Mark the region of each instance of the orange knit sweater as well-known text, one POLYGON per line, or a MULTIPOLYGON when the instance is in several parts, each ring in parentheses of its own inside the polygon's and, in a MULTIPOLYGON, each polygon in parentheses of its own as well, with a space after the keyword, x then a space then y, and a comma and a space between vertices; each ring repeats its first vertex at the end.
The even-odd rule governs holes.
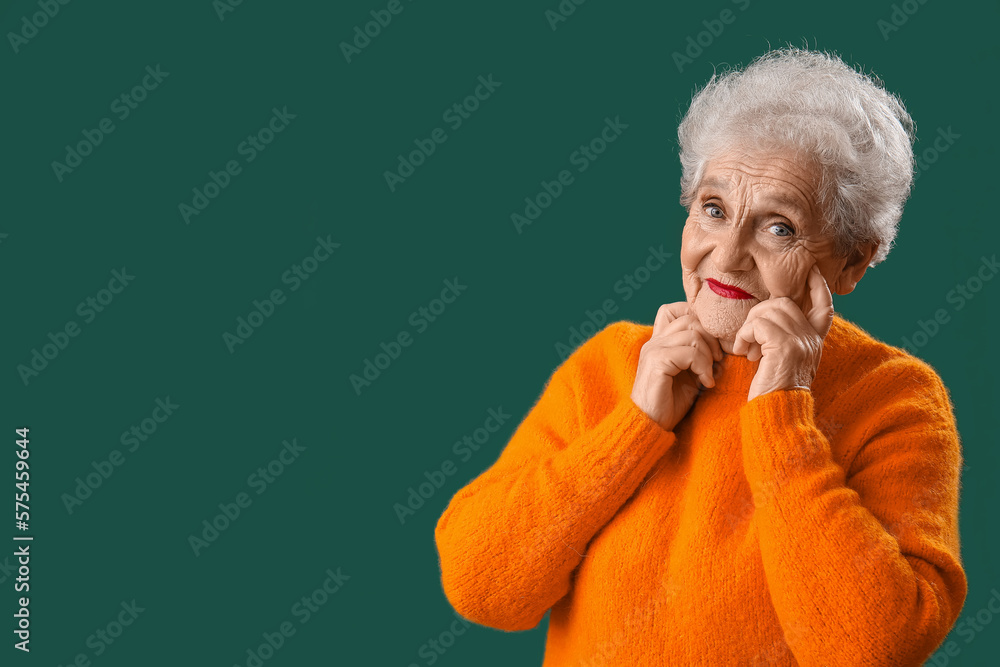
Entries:
POLYGON ((759 363, 727 354, 713 388, 704 390, 674 431, 665 431, 630 400, 641 346, 651 337, 653 327, 628 321, 613 322, 586 342, 557 368, 495 463, 453 496, 435 528, 444 591, 457 613, 476 623, 507 631, 533 629, 551 608, 543 667, 693 665, 919 665, 940 645, 958 617, 968 592, 957 529, 962 454, 949 394, 931 366, 878 340, 837 315, 827 338, 812 390, 777 391, 747 401, 748 388, 759 363))

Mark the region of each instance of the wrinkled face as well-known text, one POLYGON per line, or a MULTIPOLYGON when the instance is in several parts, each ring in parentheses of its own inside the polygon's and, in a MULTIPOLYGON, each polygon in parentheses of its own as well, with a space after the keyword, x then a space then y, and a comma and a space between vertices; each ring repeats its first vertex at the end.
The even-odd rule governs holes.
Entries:
POLYGON ((823 223, 816 201, 815 183, 819 173, 809 164, 786 152, 756 154, 734 151, 708 163, 689 213, 683 232, 680 258, 687 301, 707 330, 728 348, 752 307, 772 296, 788 296, 801 308, 808 308, 807 277, 812 266, 817 263, 832 291, 836 291, 834 282, 846 263, 846 258, 836 256, 834 238, 821 232, 823 223))

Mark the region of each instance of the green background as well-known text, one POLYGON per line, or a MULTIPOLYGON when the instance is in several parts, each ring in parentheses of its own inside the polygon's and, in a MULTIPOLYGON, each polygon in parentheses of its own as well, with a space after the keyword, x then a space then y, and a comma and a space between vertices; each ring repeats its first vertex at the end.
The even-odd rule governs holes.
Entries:
MULTIPOLYGON (((609 297, 619 306, 613 318, 651 323, 659 304, 683 299, 677 255, 685 212, 679 207, 676 125, 692 94, 719 66, 744 64, 769 48, 789 43, 827 49, 879 76, 904 99, 917 124, 920 152, 931 146, 940 127, 961 135, 920 177, 903 216, 897 247, 852 295, 835 299, 839 313, 896 346, 943 307, 952 318, 918 353, 935 367, 952 393, 966 458, 961 507, 962 554, 971 587, 962 617, 985 608, 992 588, 1000 588, 995 367, 986 354, 996 334, 999 284, 989 283, 958 311, 945 298, 998 249, 997 219, 992 210, 996 156, 997 3, 928 1, 885 39, 876 22, 891 18, 891 3, 717 2, 676 6, 588 1, 553 30, 545 16, 558 2, 411 2, 348 64, 339 47, 386 2, 244 2, 220 18, 210 1, 146 4, 119 1, 66 4, 15 53, 7 37, 0 49, 3 127, 0 281, 3 285, 2 430, 12 470, 16 427, 31 427, 31 655, 13 649, 12 619, 4 624, 3 664, 68 665, 81 652, 98 665, 245 665, 247 650, 289 620, 298 628, 267 665, 430 665, 421 645, 448 629, 455 617, 441 589, 432 529, 452 496, 493 462, 561 359, 554 348, 609 297), (509 218, 569 164, 570 153, 598 135, 607 116, 629 127, 520 235, 509 218), (458 471, 402 526, 392 507, 449 458, 458 471), (448 139, 393 192, 382 174, 440 126, 448 139), (197 557, 187 540, 242 491, 253 503, 197 557), (234 158, 243 170, 187 225, 177 207, 234 158), (60 183, 51 165, 107 116, 116 128, 60 183), (222 337, 276 288, 288 299, 231 353, 222 337), (413 341, 359 396, 348 380, 403 330, 413 341), (72 319, 81 331, 27 385, 16 370, 72 319), (117 448, 125 462, 70 514, 62 497, 117 448), (513 417, 466 462, 451 448, 499 406, 513 417), (267 124, 275 106, 297 116, 255 159, 247 164, 236 147, 267 124), (502 85, 456 130, 441 115, 489 74, 502 85), (124 121, 111 112, 111 101, 140 83, 147 65, 170 73, 124 121), (727 7, 737 17, 681 72, 671 58, 727 7), (101 656, 86 641, 132 599, 145 610, 101 656), (180 407, 133 453, 119 438, 167 397, 180 407), (351 577, 304 625, 291 606, 323 584, 327 567, 351 577), (673 257, 627 300, 613 287, 661 244, 673 257), (258 496, 247 480, 293 439, 307 449, 258 496), (341 246, 294 292, 281 276, 313 251, 320 236, 341 246), (136 278, 90 323, 76 312, 122 267, 136 278), (408 318, 455 279, 468 288, 420 334, 408 318)), ((438 665, 541 665, 548 618, 532 631, 510 634, 475 625, 435 660, 438 665)), ((952 632, 962 652, 950 664, 983 665, 1000 650, 1000 623, 995 620, 970 642, 952 632)), ((4 2, 0 22, 5 36, 40 8, 34 1, 4 2)), ((14 610, 13 576, 0 572, 3 609, 14 610)))

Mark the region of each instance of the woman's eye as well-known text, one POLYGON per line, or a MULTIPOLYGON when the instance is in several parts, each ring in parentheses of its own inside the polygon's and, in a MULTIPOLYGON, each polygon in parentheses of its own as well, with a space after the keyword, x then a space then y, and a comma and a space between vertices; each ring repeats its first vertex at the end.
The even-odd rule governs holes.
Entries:
POLYGON ((769 230, 777 236, 784 237, 792 236, 794 232, 786 225, 782 224, 774 224, 769 227, 769 230))
POLYGON ((710 204, 704 207, 708 213, 710 217, 716 218, 720 218, 724 216, 724 214, 721 209, 721 208, 716 205, 710 204))

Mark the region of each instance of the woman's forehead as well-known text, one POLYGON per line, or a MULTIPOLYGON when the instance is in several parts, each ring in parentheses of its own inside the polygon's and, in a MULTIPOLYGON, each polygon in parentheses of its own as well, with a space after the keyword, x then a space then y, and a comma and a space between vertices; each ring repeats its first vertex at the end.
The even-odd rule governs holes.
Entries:
POLYGON ((795 208, 805 215, 810 212, 816 201, 815 176, 809 164, 801 161, 755 160, 735 159, 712 160, 706 167, 706 171, 698 186, 699 193, 708 190, 724 195, 737 190, 751 189, 755 200, 763 204, 795 208))

